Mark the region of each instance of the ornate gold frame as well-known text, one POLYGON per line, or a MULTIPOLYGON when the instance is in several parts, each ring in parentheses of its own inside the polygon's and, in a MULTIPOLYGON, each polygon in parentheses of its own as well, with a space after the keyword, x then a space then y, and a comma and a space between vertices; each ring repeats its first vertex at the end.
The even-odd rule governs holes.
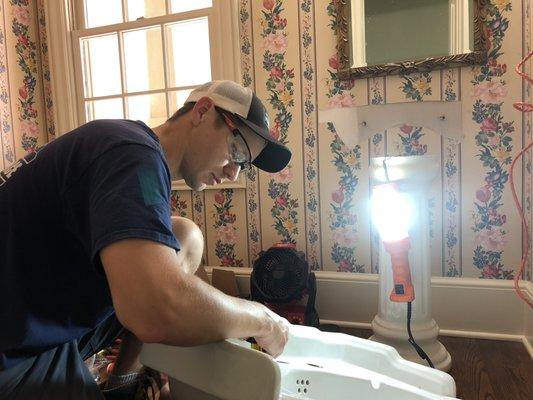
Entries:
POLYGON ((474 51, 469 53, 410 61, 352 68, 350 64, 349 19, 351 15, 351 9, 350 0, 339 0, 336 2, 337 8, 337 29, 338 43, 337 47, 339 63, 338 75, 340 79, 347 80, 358 78, 374 77, 381 76, 399 74, 406 74, 414 72, 422 72, 451 67, 479 64, 485 63, 487 59, 487 51, 486 40, 483 28, 483 10, 490 0, 474 0, 474 51))

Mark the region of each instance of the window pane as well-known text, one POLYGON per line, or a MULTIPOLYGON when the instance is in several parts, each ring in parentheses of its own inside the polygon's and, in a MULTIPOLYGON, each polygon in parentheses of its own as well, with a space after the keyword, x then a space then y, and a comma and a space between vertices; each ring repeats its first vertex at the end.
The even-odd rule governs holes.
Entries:
POLYGON ((121 93, 121 83, 119 54, 117 37, 116 33, 102 36, 80 39, 80 45, 82 53, 82 57, 83 75, 85 87, 85 97, 93 97, 117 94, 121 93))
POLYGON ((97 119, 115 119, 124 118, 123 111, 123 106, 121 98, 115 98, 113 99, 107 99, 103 100, 89 101, 85 103, 86 109, 86 117, 87 121, 91 121, 97 119))
POLYGON ((124 62, 125 66, 126 88, 126 92, 144 91, 164 88, 164 71, 163 64, 162 43, 160 27, 149 28, 133 31, 123 33, 124 62))
POLYGON ((189 11, 204 8, 212 7, 212 0, 171 0, 171 12, 174 13, 189 11))
POLYGON ((164 93, 157 93, 159 94, 132 96, 126 98, 127 119, 141 120, 146 123, 150 127, 154 127, 166 121, 167 117, 166 102, 164 93))
POLYGON ((168 46, 168 56, 170 65, 169 69, 170 81, 170 86, 186 86, 204 83, 211 80, 210 50, 208 24, 208 18, 202 18, 166 25, 166 31, 168 46))
POLYGON ((122 5, 122 0, 85 0, 84 2, 85 6, 86 28, 90 28, 94 27, 114 24, 123 22, 122 5))
POLYGON ((128 21, 134 21, 142 17, 147 18, 159 16, 166 14, 166 7, 165 0, 128 0, 128 21))
POLYGON ((184 105, 185 100, 186 100, 193 89, 188 89, 184 90, 174 91, 169 92, 169 112, 170 116, 180 108, 184 105))

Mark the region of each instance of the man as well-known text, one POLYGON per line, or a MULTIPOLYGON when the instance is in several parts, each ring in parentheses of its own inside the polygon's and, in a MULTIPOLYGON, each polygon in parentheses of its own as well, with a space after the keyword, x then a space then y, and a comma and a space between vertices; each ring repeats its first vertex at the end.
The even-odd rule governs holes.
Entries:
POLYGON ((134 371, 140 341, 190 346, 232 338, 252 337, 273 356, 281 354, 287 339, 288 323, 262 305, 224 295, 192 274, 196 269, 203 246, 202 234, 189 220, 179 220, 172 230, 169 205, 170 179, 183 179, 194 191, 228 180, 236 180, 240 171, 251 163, 266 171, 275 172, 285 167, 291 158, 291 152, 269 135, 266 109, 250 90, 230 81, 214 81, 192 91, 186 104, 167 121, 152 130, 139 121, 115 120, 93 121, 59 137, 36 153, 25 157, 0 175, 0 398, 16 399, 103 398, 82 360, 112 343, 118 335, 128 331, 113 373, 118 386, 128 381, 134 371))

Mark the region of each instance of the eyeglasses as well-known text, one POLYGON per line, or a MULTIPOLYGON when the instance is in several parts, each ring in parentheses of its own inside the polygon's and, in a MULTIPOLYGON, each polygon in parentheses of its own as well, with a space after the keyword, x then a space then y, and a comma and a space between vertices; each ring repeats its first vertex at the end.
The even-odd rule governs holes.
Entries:
POLYGON ((228 114, 217 108, 215 108, 222 118, 232 133, 232 136, 228 136, 227 141, 230 161, 238 165, 241 171, 249 169, 251 165, 251 152, 249 147, 241 132, 240 132, 235 123, 228 114))

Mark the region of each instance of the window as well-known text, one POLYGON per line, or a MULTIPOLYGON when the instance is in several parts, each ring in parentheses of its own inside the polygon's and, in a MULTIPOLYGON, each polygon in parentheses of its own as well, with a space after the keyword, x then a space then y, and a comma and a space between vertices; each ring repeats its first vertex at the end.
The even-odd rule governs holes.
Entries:
POLYGON ((183 104, 191 90, 205 82, 214 79, 236 79, 238 75, 236 68, 234 44, 239 41, 232 31, 232 15, 236 15, 236 6, 233 1, 223 0, 72 0, 75 27, 72 31, 72 41, 78 124, 101 118, 122 118, 142 120, 152 127, 161 124, 183 104), (228 33, 234 40, 228 42, 228 33))
MULTIPOLYGON (((57 111, 54 116, 58 136, 88 121, 99 118, 118 118, 141 119, 152 127, 162 122, 183 104, 190 91, 200 84, 212 79, 225 79, 240 80, 240 62, 237 0, 59 0, 44 2, 47 30, 53 102, 57 111)), ((245 187, 245 176, 241 173, 238 182, 226 182, 215 187, 245 187)), ((189 189, 182 181, 173 182, 174 189, 189 189)))

